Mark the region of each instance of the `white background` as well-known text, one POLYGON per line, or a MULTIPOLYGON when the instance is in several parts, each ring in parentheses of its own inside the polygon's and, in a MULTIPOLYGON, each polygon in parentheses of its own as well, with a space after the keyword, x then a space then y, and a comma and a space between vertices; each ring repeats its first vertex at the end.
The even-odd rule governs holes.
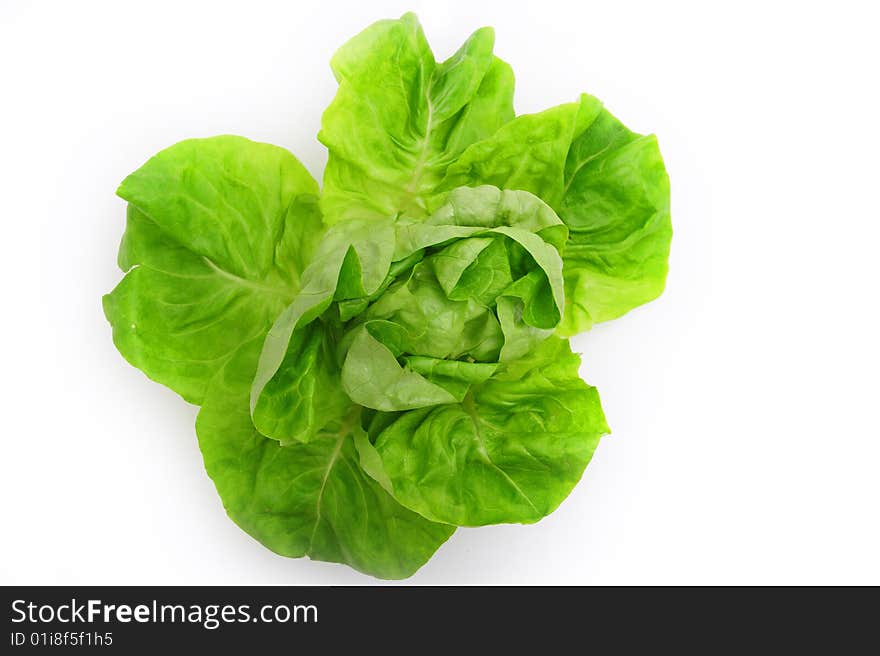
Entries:
POLYGON ((44 584, 203 583, 371 584, 374 580, 342 566, 276 557, 229 522, 201 462, 193 427, 196 410, 128 365, 114 349, 99 299, 121 279, 114 260, 123 229, 124 203, 112 193, 122 178, 155 152, 183 138, 233 132, 290 148, 320 180, 327 153, 315 139, 321 113, 336 89, 327 62, 337 46, 376 19, 416 10, 439 59, 450 55, 474 28, 495 26, 498 52, 517 72, 516 111, 536 111, 590 91, 633 129, 657 133, 672 181, 674 238, 667 292, 661 299, 574 340, 585 357, 582 375, 599 388, 614 434, 603 441, 582 482, 557 512, 536 525, 460 530, 411 581, 417 583, 691 584, 880 583, 878 317, 880 242, 880 161, 877 22, 864 3, 751 3, 503 2, 157 2, 4 2, 0 5, 0 155, 2 413, 0 583, 44 584))

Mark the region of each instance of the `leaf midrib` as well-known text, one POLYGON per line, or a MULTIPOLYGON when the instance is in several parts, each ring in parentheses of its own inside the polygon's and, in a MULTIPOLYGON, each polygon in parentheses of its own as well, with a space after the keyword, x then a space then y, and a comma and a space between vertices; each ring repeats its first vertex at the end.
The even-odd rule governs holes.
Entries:
POLYGON ((278 296, 289 302, 295 295, 295 290, 291 287, 276 285, 249 280, 227 271, 223 269, 206 256, 201 256, 203 260, 213 272, 219 276, 232 282, 239 286, 262 293, 278 296))
POLYGON ((429 94, 426 94, 427 115, 425 133, 419 145, 420 151, 414 166, 412 175, 410 181, 404 190, 408 196, 413 197, 417 195, 417 191, 427 162, 430 149, 430 139, 434 128, 433 121, 434 108, 429 94))
POLYGON ((331 472, 341 452, 343 442, 348 435, 343 431, 337 441, 333 451, 329 459, 323 475, 321 485, 317 495, 316 506, 316 516, 312 532, 309 541, 308 553, 311 553, 313 548, 316 534, 322 520, 322 514, 321 510, 323 497, 327 482, 331 472))

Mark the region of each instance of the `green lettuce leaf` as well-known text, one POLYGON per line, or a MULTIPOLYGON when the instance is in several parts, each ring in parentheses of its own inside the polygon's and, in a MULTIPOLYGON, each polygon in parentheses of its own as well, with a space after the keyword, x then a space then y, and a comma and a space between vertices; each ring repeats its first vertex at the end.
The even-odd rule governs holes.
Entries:
MULTIPOLYGON (((390 221, 351 220, 328 229, 302 277, 302 290, 278 316, 266 336, 251 390, 250 405, 255 426, 262 434, 284 442, 309 441, 340 406, 341 387, 338 381, 339 364, 322 336, 315 337, 322 346, 315 346, 307 358, 302 357, 298 345, 310 341, 304 333, 309 324, 322 315, 336 299, 340 301, 369 297, 382 287, 390 270, 394 244, 393 229, 390 221), (326 395, 333 395, 329 403, 326 395)), ((329 316, 322 330, 340 330, 339 323, 329 316)))
POLYGON ((362 572, 387 580, 410 577, 455 531, 454 526, 432 522, 400 505, 360 467, 355 438, 361 434, 358 408, 350 405, 343 418, 328 423, 312 442, 283 445, 258 433, 250 418, 248 397, 261 342, 255 340, 243 345, 224 365, 209 387, 197 420, 197 433, 206 468, 232 521, 268 548, 286 557, 303 557, 346 564, 362 572))
POLYGON ((267 385, 254 409, 254 420, 264 432, 287 444, 292 441, 309 442, 327 424, 340 420, 351 404, 340 383, 340 365, 336 356, 336 343, 340 329, 331 321, 318 320, 305 325, 293 332, 288 348, 277 373, 267 385))
POLYGON ((357 444, 365 469, 404 505, 428 519, 463 526, 476 526, 499 523, 533 523, 555 510, 578 482, 602 435, 609 433, 596 390, 578 377, 580 358, 571 352, 567 341, 553 336, 540 344, 530 355, 505 365, 485 383, 474 386, 461 403, 442 405, 386 415, 387 419, 374 419, 371 434, 375 444, 362 440, 357 444))
POLYGON ((489 184, 506 189, 520 189, 534 193, 555 209, 569 229, 569 239, 564 251, 566 304, 565 317, 557 332, 567 336, 589 329, 593 323, 613 319, 660 295, 665 285, 671 233, 668 177, 654 136, 642 136, 628 130, 593 97, 584 94, 579 102, 561 105, 536 114, 520 116, 500 128, 494 135, 469 147, 449 168, 431 205, 443 203, 443 192, 465 185, 489 184))
POLYGON ((208 382, 242 343, 262 335, 299 291, 301 274, 322 232, 316 183, 294 156, 284 149, 233 136, 186 140, 160 152, 124 180, 117 193, 129 203, 126 229, 119 252, 119 267, 127 272, 120 284, 103 298, 104 312, 112 326, 114 343, 125 358, 151 378, 170 387, 191 403, 200 404, 208 382))
POLYGON ((570 239, 565 251, 565 269, 567 309, 560 333, 570 335, 587 329, 594 323, 614 319, 637 307, 658 297, 664 291, 672 235, 669 180, 655 135, 642 136, 630 131, 608 112, 603 109, 574 140, 566 162, 565 193, 557 211, 569 227, 570 239))
POLYGON ((324 113, 319 140, 329 148, 329 158, 325 171, 321 206, 328 224, 351 218, 393 217, 402 212, 415 217, 426 217, 426 199, 433 194, 450 163, 469 145, 490 135, 512 117, 513 74, 509 66, 491 54, 495 35, 491 28, 478 29, 452 57, 437 64, 415 15, 407 14, 397 20, 378 21, 341 47, 330 62, 339 84, 337 95, 324 113))
POLYGON ((397 222, 395 257, 408 258, 416 251, 422 254, 411 272, 393 284, 359 316, 342 369, 342 382, 349 397, 365 407, 389 411, 460 401, 468 386, 476 379, 483 379, 495 368, 474 366, 512 359, 507 349, 517 350, 523 332, 535 329, 533 344, 547 337, 560 321, 563 304, 562 262, 557 248, 565 239, 564 225, 543 202, 530 194, 488 187, 462 188, 450 194, 447 205, 422 222, 397 222), (428 378, 412 366, 424 367, 425 358, 459 363, 442 369, 432 364, 428 378), (500 322, 496 306, 503 301, 512 312, 500 322))
POLYGON ((286 443, 311 440, 333 413, 308 409, 320 403, 331 410, 340 404, 322 401, 333 394, 336 380, 351 400, 368 408, 391 411, 459 401, 473 381, 491 374, 490 368, 468 366, 512 359, 551 334, 562 317, 564 298, 562 262, 558 249, 565 241, 567 229, 548 206, 529 193, 487 187, 465 188, 449 194, 447 203, 426 220, 350 220, 331 226, 304 274, 302 291, 275 322, 266 339, 252 390, 251 403, 254 426, 263 434, 286 443), (316 348, 305 357, 297 350, 307 337, 299 334, 320 316, 323 330, 344 331, 336 357, 326 348, 316 348), (487 287, 482 284, 487 265, 505 257, 505 272, 487 287), (461 365, 425 369, 422 358, 458 361, 461 365), (503 299, 503 317, 496 316, 496 299, 503 299))

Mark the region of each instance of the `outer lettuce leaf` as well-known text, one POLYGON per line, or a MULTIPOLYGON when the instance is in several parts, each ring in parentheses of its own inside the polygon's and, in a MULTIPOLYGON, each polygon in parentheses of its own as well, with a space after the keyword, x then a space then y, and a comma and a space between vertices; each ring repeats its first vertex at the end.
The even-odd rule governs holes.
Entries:
POLYGON ((337 95, 324 113, 319 140, 329 148, 329 158, 324 176, 322 208, 328 224, 351 218, 392 217, 402 212, 415 217, 426 217, 426 201, 445 174, 446 168, 467 146, 490 135, 512 117, 513 74, 509 66, 492 55, 494 34, 490 27, 476 31, 451 58, 440 64, 436 63, 416 17, 409 13, 399 19, 378 21, 341 47, 330 63, 339 84, 337 95))
POLYGON ((300 276, 322 231, 317 202, 318 186, 294 156, 284 149, 232 136, 182 141, 158 154, 124 180, 117 193, 129 202, 127 226, 119 252, 119 266, 128 273, 116 288, 103 299, 105 313, 113 328, 114 342, 125 358, 155 380, 168 386, 192 403, 200 404, 207 384, 241 343, 260 336, 299 290, 300 276))
POLYGON ((448 169, 433 205, 443 203, 443 191, 466 185, 490 184, 503 188, 529 190, 553 207, 569 228, 569 242, 564 251, 566 302, 565 318, 558 332, 566 336, 589 329, 593 323, 613 319, 658 296, 664 290, 671 233, 668 177, 654 136, 642 136, 628 130, 594 98, 585 94, 578 103, 565 104, 537 114, 519 116, 499 129, 494 135, 469 147, 448 169))
POLYGON ((552 207, 558 208, 564 193, 564 180, 565 164, 572 142, 576 135, 577 121, 580 107, 578 103, 568 103, 534 114, 522 115, 503 126, 494 135, 472 145, 449 167, 439 190, 449 190, 465 185, 490 184, 501 188, 526 190, 538 196, 552 207))
POLYGON ((461 403, 422 408, 375 419, 371 431, 375 444, 362 440, 358 444, 364 468, 403 505, 432 520, 464 526, 475 526, 498 523, 533 523, 555 510, 578 482, 602 435, 609 433, 596 390, 582 381, 578 373, 580 358, 570 351, 567 341, 554 337, 543 342, 528 356, 507 365, 486 382, 473 387, 461 403))
POLYGON ((589 328, 592 323, 614 319, 634 308, 658 297, 664 291, 672 231, 670 213, 670 182, 654 135, 642 136, 630 131, 609 113, 603 109, 574 141, 566 162, 565 193, 557 211, 570 229, 570 240, 565 252, 565 270, 567 305, 566 316, 560 330, 563 334, 573 334, 589 328))
POLYGON ((363 432, 358 422, 359 409, 351 405, 343 419, 330 422, 311 443, 284 446, 258 433, 250 419, 248 397, 259 351, 259 339, 246 344, 224 365, 210 386, 196 424, 206 468, 215 484, 229 516, 246 532, 275 552, 285 556, 344 563, 360 571, 380 578, 397 579, 411 576, 455 530, 454 526, 431 522, 400 505, 360 467, 354 437, 363 432))

